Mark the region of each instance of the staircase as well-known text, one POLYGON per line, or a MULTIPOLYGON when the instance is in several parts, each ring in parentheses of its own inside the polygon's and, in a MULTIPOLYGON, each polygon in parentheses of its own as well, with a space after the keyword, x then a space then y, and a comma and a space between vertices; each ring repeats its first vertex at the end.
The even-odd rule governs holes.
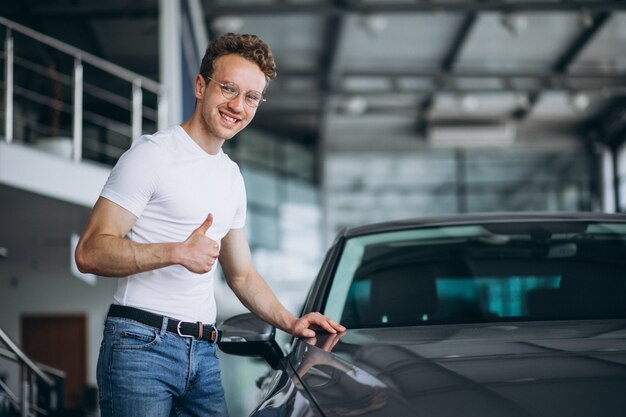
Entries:
POLYGON ((0 328, 0 357, 19 365, 21 378, 19 395, 14 393, 10 388, 7 382, 0 379, 0 417, 18 416, 25 417, 48 416, 62 416, 64 392, 63 388, 65 376, 62 371, 42 364, 36 363, 29 359, 9 337, 0 328))

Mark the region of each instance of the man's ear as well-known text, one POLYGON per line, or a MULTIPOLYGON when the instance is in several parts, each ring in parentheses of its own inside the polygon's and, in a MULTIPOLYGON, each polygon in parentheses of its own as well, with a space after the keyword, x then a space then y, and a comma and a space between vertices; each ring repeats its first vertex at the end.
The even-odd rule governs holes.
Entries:
POLYGON ((194 86, 194 94, 196 99, 202 99, 204 95, 207 85, 206 81, 202 75, 198 74, 197 74, 195 79, 194 86))

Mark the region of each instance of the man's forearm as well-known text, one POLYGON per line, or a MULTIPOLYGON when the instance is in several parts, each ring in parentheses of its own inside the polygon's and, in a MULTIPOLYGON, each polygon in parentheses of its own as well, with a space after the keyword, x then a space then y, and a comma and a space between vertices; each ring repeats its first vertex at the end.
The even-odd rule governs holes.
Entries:
POLYGON ((291 333, 296 322, 297 318, 282 305, 273 292, 261 276, 255 272, 251 272, 248 277, 242 277, 228 280, 229 285, 244 305, 252 312, 265 321, 282 330, 291 333))
POLYGON ((310 312, 298 318, 288 311, 278 300, 270 288, 258 273, 254 272, 237 278, 230 278, 227 282, 242 302, 254 313, 267 322, 278 328, 298 337, 314 337, 316 329, 322 329, 332 334, 339 332, 344 332, 347 328, 318 312, 310 312))
POLYGON ((164 267, 176 264, 175 253, 176 244, 172 243, 143 244, 112 236, 100 235, 91 239, 77 248, 76 257, 78 267, 81 272, 91 273, 102 276, 121 277, 164 267))

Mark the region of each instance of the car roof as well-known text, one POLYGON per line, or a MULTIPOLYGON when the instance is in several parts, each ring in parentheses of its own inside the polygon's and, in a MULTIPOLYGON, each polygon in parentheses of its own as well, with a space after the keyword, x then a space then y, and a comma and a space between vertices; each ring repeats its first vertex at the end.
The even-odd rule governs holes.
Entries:
POLYGON ((377 233, 410 229, 473 224, 515 222, 519 223, 548 221, 553 222, 626 222, 626 214, 620 213, 586 212, 557 213, 553 212, 527 212, 509 213, 495 212, 489 213, 457 214, 432 217, 421 217, 376 223, 353 227, 345 228, 338 234, 338 238, 349 238, 377 233))

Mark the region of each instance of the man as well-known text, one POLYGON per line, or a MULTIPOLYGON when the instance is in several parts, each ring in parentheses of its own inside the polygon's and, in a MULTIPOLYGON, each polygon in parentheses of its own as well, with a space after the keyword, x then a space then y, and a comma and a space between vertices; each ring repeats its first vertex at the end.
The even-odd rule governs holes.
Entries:
POLYGON ((76 250, 76 260, 81 271, 119 278, 117 290, 106 320, 97 373, 102 416, 218 416, 227 415, 216 352, 214 323, 216 314, 213 286, 215 263, 219 261, 229 285, 246 307, 271 324, 298 337, 315 336, 313 328, 320 327, 331 333, 345 331, 344 327, 315 312, 297 319, 283 307, 254 267, 245 234, 246 196, 242 177, 237 166, 222 151, 222 145, 249 124, 253 118, 270 79, 275 78, 275 64, 269 47, 256 36, 228 34, 213 41, 208 47, 194 83, 196 105, 193 115, 182 124, 138 139, 115 166, 96 204, 76 250))

